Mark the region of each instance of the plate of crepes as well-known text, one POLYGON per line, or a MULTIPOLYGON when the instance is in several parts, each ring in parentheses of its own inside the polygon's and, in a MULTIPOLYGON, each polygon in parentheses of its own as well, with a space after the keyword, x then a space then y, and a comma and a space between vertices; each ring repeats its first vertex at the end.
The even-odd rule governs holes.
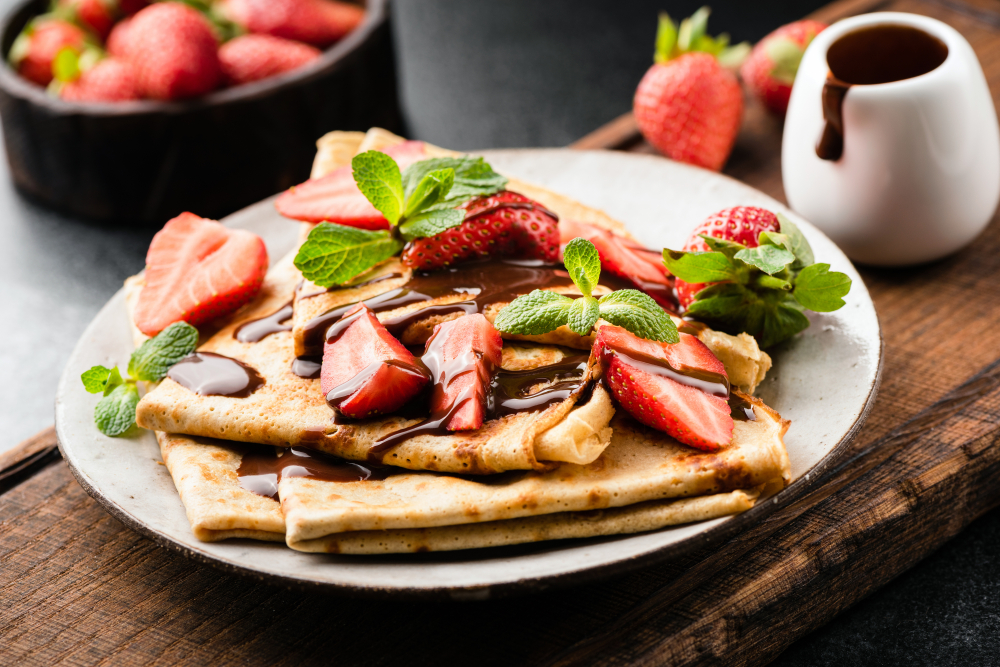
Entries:
POLYGON ((852 264, 821 232, 764 194, 718 174, 652 156, 556 149, 500 150, 464 155, 374 129, 367 133, 333 132, 320 140, 311 180, 216 223, 187 212, 166 223, 151 243, 145 269, 108 302, 79 341, 57 391, 56 423, 62 453, 82 486, 116 517, 159 543, 222 568, 288 584, 356 593, 438 595, 474 598, 592 580, 699 549, 754 524, 837 458, 860 426, 875 396, 881 369, 881 334, 872 301, 852 264))

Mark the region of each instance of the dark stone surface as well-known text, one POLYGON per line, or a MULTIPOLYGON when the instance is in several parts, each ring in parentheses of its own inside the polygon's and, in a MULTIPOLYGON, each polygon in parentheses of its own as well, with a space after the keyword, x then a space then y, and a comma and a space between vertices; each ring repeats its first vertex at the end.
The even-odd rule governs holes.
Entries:
MULTIPOLYGON (((459 149, 564 145, 629 109, 633 89, 650 62, 657 10, 666 9, 678 19, 696 9, 700 2, 663 2, 651 0, 396 0, 396 37, 403 80, 404 103, 413 136, 459 149)), ((0 164, 0 307, 5 325, 0 330, 0 378, 0 451, 52 423, 52 399, 62 367, 85 326, 126 277, 142 268, 146 246, 155 230, 110 228, 52 214, 14 192, 5 163, 0 164)), ((994 511, 898 580, 789 649, 776 663, 786 667, 805 665, 1000 665, 1000 512, 994 511)), ((822 0, 751 3, 733 1, 713 3, 712 32, 728 30, 736 40, 753 40, 823 4, 822 0)), ((127 363, 126 359, 95 359, 93 363, 127 363)), ((11 0, 0 0, 2 12, 14 4, 11 0)))

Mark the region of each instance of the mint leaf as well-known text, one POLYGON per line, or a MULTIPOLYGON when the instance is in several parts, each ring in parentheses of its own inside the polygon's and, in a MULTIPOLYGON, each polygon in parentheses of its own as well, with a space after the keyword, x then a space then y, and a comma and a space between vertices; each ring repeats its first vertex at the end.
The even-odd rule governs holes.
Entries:
POLYGON ((198 343, 198 329, 182 321, 170 325, 154 337, 143 342, 141 346, 133 352, 128 365, 128 373, 133 379, 148 381, 160 381, 173 365, 193 352, 198 343))
POLYGON ((736 279, 736 267, 728 257, 721 252, 683 252, 664 249, 663 253, 664 263, 671 274, 684 281, 692 284, 725 281, 736 279))
POLYGON ((584 336, 589 335, 600 316, 600 312, 598 300, 588 294, 578 299, 574 300, 568 311, 567 320, 567 324, 570 330, 579 335, 584 336))
POLYGON ((679 336, 674 322, 653 299, 643 292, 631 289, 625 289, 609 293, 598 300, 600 317, 610 323, 624 328, 636 335, 646 339, 669 343, 679 343, 679 336))
POLYGON ((491 166, 480 157, 464 157, 452 158, 433 158, 421 161, 409 166, 403 171, 402 178, 405 195, 410 197, 423 177, 432 171, 451 168, 454 172, 454 183, 447 196, 438 206, 455 207, 474 197, 492 194, 504 190, 509 179, 494 172, 491 166))
POLYGON ((404 208, 404 197, 400 171, 394 159, 382 152, 371 150, 356 156, 352 159, 353 176, 360 190, 376 209, 394 226, 398 221, 404 208))
POLYGON ((125 383, 116 365, 116 367, 112 368, 103 391, 105 397, 108 395, 117 387, 125 383))
POLYGON ((763 271, 770 276, 781 271, 796 259, 792 253, 785 249, 774 245, 767 244, 741 250, 734 255, 734 259, 742 261, 763 271))
POLYGON ((830 264, 818 263, 803 268, 795 280, 795 285, 792 294, 799 304, 810 310, 817 312, 831 312, 837 310, 845 305, 843 298, 850 290, 852 281, 846 274, 829 271, 830 264))
POLYGON ((590 296, 594 287, 598 284, 601 271, 601 265, 598 251, 590 241, 579 237, 573 239, 566 245, 563 255, 563 262, 573 281, 584 296, 590 296))
POLYGON ((527 295, 520 296, 500 311, 493 325, 500 331, 511 334, 524 335, 540 335, 553 331, 568 322, 568 313, 575 301, 567 296, 548 291, 535 290, 527 295))
POLYGON ((409 218, 435 205, 446 198, 454 183, 455 173, 453 169, 447 168, 432 171, 426 174, 417 185, 412 194, 407 196, 406 207, 403 217, 409 218))
POLYGON ((402 241, 395 239, 386 231, 370 231, 324 222, 315 227, 297 253, 294 263, 306 279, 321 287, 328 287, 345 282, 399 252, 403 245, 402 241))
POLYGON ((111 369, 99 365, 91 368, 86 371, 80 376, 86 390, 90 393, 103 393, 111 373, 111 369))
POLYGON ((400 234, 404 240, 411 241, 417 238, 431 237, 459 225, 465 220, 465 210, 453 209, 439 209, 426 211, 406 220, 399 228, 400 234))
POLYGON ((117 436, 126 432, 135 422, 135 410, 140 398, 136 385, 130 382, 119 385, 99 401, 95 409, 95 422, 103 434, 110 436, 117 436))
POLYGON ((788 238, 789 245, 784 246, 795 255, 796 261, 792 266, 793 270, 814 264, 815 260, 811 247, 799 228, 794 223, 781 213, 777 213, 781 233, 788 238))

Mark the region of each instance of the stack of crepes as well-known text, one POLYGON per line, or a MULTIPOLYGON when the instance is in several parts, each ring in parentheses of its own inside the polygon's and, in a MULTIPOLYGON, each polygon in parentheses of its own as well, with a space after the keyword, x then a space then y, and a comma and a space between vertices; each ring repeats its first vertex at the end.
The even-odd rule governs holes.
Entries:
MULTIPOLYGON (((277 498, 258 494, 237 473, 245 456, 293 459, 293 448, 308 448, 370 465, 372 445, 383 435, 418 422, 418 418, 396 415, 336 424, 319 382, 292 373, 293 360, 305 350, 304 325, 320 313, 384 293, 406 283, 410 273, 393 258, 351 282, 360 286, 327 291, 305 282, 292 262, 294 253, 275 263, 256 299, 203 336, 199 350, 226 355, 255 368, 266 383, 246 398, 198 395, 168 378, 149 390, 136 409, 139 426, 154 430, 197 539, 211 542, 236 537, 280 541, 299 551, 361 554, 451 550, 645 531, 742 512, 789 482, 789 463, 782 439, 789 423, 757 399, 751 398, 755 420, 736 421, 731 444, 718 452, 698 452, 616 410, 608 393, 595 380, 601 365, 591 358, 581 390, 537 412, 512 414, 485 422, 479 431, 418 435, 375 456, 395 472, 356 481, 331 481, 301 472, 277 476, 277 498), (293 326, 252 343, 239 342, 233 335, 238 325, 273 314, 295 296, 293 326)), ((698 336, 723 362, 732 385, 751 395, 772 363, 749 335, 732 336, 705 329, 698 336)), ((503 369, 518 370, 556 363, 576 350, 589 351, 592 337, 580 337, 564 328, 541 337, 504 340, 503 369)), ((353 154, 397 144, 403 139, 375 128, 367 133, 333 132, 320 140, 312 178, 349 166, 353 154)), ((533 198, 566 220, 584 222, 627 236, 623 226, 600 212, 541 188, 511 179, 507 188, 533 198)), ((423 343, 442 316, 430 315, 407 328, 400 338, 407 344, 423 343)), ((377 315, 383 321, 458 297, 445 297, 377 315)), ((143 286, 141 275, 126 281, 131 308, 143 286)), ((423 143, 427 157, 456 154, 423 143)), ((484 313, 491 321, 504 304, 493 304, 484 313)))

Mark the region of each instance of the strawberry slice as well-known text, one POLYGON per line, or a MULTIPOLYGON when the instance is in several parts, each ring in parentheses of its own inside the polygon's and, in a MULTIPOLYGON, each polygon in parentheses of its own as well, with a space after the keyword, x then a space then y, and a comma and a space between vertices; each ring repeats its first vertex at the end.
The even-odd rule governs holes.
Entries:
POLYGON ((323 355, 321 373, 321 389, 331 406, 350 418, 362 418, 376 414, 387 414, 399 409, 417 394, 429 381, 429 376, 406 347, 390 334, 366 305, 358 304, 329 329, 323 355))
POLYGON ((574 238, 581 237, 591 242, 597 248, 603 270, 630 281, 636 288, 645 292, 665 308, 672 311, 676 309, 676 303, 673 296, 671 280, 668 275, 659 254, 601 228, 586 223, 564 220, 560 226, 562 244, 567 243, 574 238))
POLYGON ((665 432, 684 444, 706 451, 715 451, 731 443, 733 424, 727 399, 728 381, 723 364, 694 336, 681 333, 679 343, 671 345, 639 338, 620 327, 605 325, 599 329, 594 350, 601 358, 605 382, 622 408, 643 424, 665 432))
MULTIPOLYGON (((390 228, 389 223, 361 192, 355 182, 351 165, 346 165, 318 179, 312 179, 290 189, 278 197, 275 203, 278 212, 285 217, 312 223, 326 221, 358 228, 377 230, 390 228)), ((424 143, 419 141, 408 141, 379 150, 393 157, 401 170, 414 163, 427 158, 424 143)))
POLYGON ((172 323, 183 320, 194 326, 231 313, 251 300, 259 291, 268 268, 268 255, 263 239, 249 231, 230 229, 216 222, 185 212, 168 222, 153 238, 146 257, 145 285, 141 292, 134 314, 135 325, 146 335, 153 336, 172 323))
POLYGON ((474 430, 480 428, 484 420, 491 382, 500 366, 502 357, 502 342, 500 334, 482 314, 470 314, 437 325, 427 343, 423 360, 435 379, 430 406, 432 419, 443 419, 442 425, 449 430, 474 430))
POLYGON ((462 224, 430 237, 416 239, 406 245, 401 255, 402 262, 412 268, 430 271, 442 268, 457 262, 503 254, 510 247, 513 222, 511 218, 502 215, 503 207, 481 207, 482 200, 488 200, 494 197, 481 197, 468 202, 466 218, 462 224))
POLYGON ((533 200, 521 194, 509 191, 502 191, 496 194, 472 200, 466 204, 466 219, 486 215, 498 217, 511 223, 510 242, 502 252, 516 256, 520 259, 537 259, 552 263, 559 262, 560 253, 560 241, 558 216, 533 200))

